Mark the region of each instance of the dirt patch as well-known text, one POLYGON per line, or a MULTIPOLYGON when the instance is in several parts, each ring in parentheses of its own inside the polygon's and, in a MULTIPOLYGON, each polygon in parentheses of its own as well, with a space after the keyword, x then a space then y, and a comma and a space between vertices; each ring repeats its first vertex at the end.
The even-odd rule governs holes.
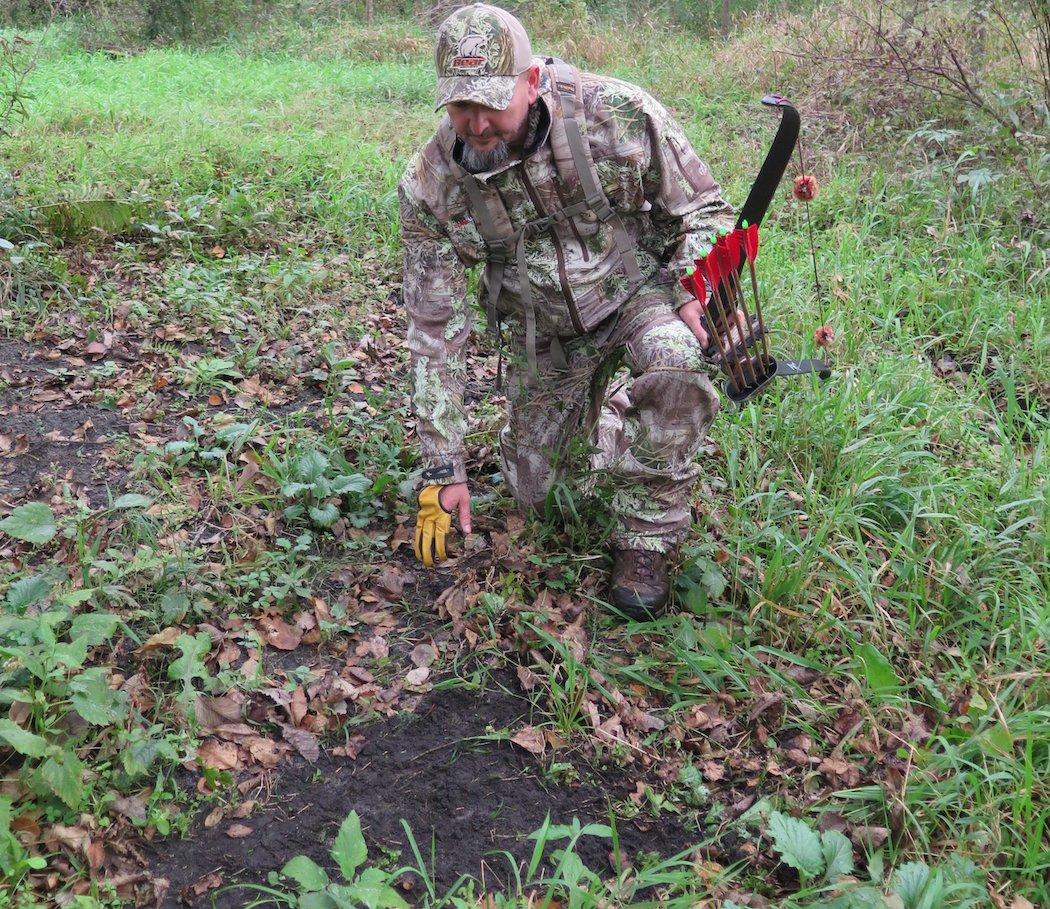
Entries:
MULTIPOLYGON (((607 821, 609 803, 625 798, 630 787, 626 779, 568 786, 554 783, 531 756, 506 741, 477 740, 493 730, 512 729, 527 721, 528 702, 503 690, 474 694, 458 687, 426 696, 415 714, 373 726, 355 761, 324 756, 314 765, 301 762, 282 769, 271 802, 244 821, 225 821, 207 831, 198 817, 187 839, 152 844, 153 876, 167 878, 172 885, 162 906, 211 906, 212 893, 184 899, 190 885, 216 872, 225 882, 259 882, 295 855, 304 854, 333 871, 328 851, 340 823, 352 809, 358 812, 374 861, 386 850, 401 853, 395 864, 411 862, 411 852, 400 820, 407 821, 425 857, 433 841, 435 861, 432 876, 440 888, 447 888, 463 873, 484 877, 489 887, 497 890, 511 879, 506 857, 490 853, 507 850, 520 866, 527 865, 534 843, 524 837, 541 826, 549 812, 554 823, 607 821), (253 833, 238 840, 227 836, 231 823, 244 823, 253 833)), ((702 839, 673 819, 639 818, 618 823, 623 852, 632 855, 641 851, 671 855, 702 839)), ((610 845, 606 840, 585 837, 578 852, 590 867, 607 871, 610 845)), ((218 895, 218 907, 244 906, 247 890, 218 895)))
POLYGON ((102 408, 86 406, 44 413, 5 414, 2 419, 3 432, 12 439, 16 453, 0 461, 0 498, 16 500, 53 490, 55 483, 64 481, 70 485, 74 495, 82 495, 94 509, 105 506, 110 495, 119 496, 126 477, 126 470, 110 468, 104 453, 116 436, 124 433, 127 425, 120 414, 102 408))
POLYGON ((111 489, 118 495, 126 474, 125 470, 112 469, 105 455, 114 438, 126 432, 127 422, 120 412, 76 399, 87 396, 84 391, 71 389, 76 373, 60 360, 41 359, 30 345, 16 341, 0 341, 0 499, 15 500, 53 492, 56 483, 67 482, 74 495, 81 495, 95 508, 106 505, 111 489))

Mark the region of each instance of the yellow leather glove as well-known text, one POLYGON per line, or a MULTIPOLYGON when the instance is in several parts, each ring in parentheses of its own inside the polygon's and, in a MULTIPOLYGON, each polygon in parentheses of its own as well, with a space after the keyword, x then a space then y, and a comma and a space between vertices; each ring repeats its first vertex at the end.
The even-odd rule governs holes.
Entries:
POLYGON ((451 515, 441 507, 439 497, 442 486, 431 485, 424 488, 419 495, 420 510, 417 517, 415 539, 415 554, 425 567, 433 567, 435 561, 442 561, 446 558, 445 539, 451 527, 451 515))

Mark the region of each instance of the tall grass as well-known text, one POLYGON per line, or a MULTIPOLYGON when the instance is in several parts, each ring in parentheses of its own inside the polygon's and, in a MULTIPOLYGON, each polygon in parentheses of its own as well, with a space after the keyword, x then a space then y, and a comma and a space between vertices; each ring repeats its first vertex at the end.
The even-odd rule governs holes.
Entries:
MULTIPOLYGON (((1047 255, 1016 215, 1033 204, 1029 186, 1005 155, 997 181, 971 191, 962 163, 917 133, 886 134, 861 152, 839 154, 827 129, 813 155, 824 187, 812 210, 822 290, 813 287, 804 217, 784 188, 771 211, 759 267, 776 351, 813 356, 812 330, 825 318, 836 327, 832 380, 787 383, 743 411, 724 410, 713 431, 723 454, 706 462, 715 498, 696 504, 717 519, 718 544, 731 554, 728 570, 747 605, 711 615, 732 620, 733 636, 723 649, 654 628, 655 654, 625 667, 616 659, 623 636, 607 628, 593 655, 609 676, 648 683, 675 708, 697 701, 707 684, 746 694, 756 673, 788 687, 789 681, 763 668, 761 653, 786 652, 863 691, 855 653, 861 644, 873 644, 902 682, 896 697, 868 705, 875 719, 923 704, 938 716, 933 736, 909 753, 910 774, 899 792, 873 785, 836 793, 827 803, 873 823, 899 811, 906 831, 903 856, 960 851, 1038 904, 1047 901, 1050 719, 1045 667, 1050 595, 1048 268, 1047 255), (954 709, 947 701, 966 695, 969 707, 954 709)), ((390 267, 400 259, 395 186, 408 157, 434 127, 428 33, 411 22, 360 25, 337 19, 322 27, 277 29, 210 50, 167 46, 124 58, 84 51, 76 43, 75 23, 45 33, 27 121, 3 145, 11 206, 28 209, 58 200, 113 195, 137 200, 147 213, 196 205, 231 223, 252 212, 268 212, 282 270, 301 272, 301 297, 314 293, 307 260, 338 250, 373 251, 390 267)), ((742 201, 775 123, 756 101, 781 80, 806 95, 806 73, 777 57, 778 32, 756 18, 728 44, 699 43, 695 34, 642 22, 628 32, 614 19, 572 35, 563 16, 546 34, 535 11, 536 45, 646 86, 671 107, 733 201, 742 201)), ((254 299, 256 288, 240 273, 262 264, 252 249, 231 249, 228 257, 192 274, 178 261, 160 278, 166 302, 182 294, 203 322, 222 317, 223 301, 254 299)), ((113 305, 116 289, 96 290, 113 305)), ((931 103, 930 121, 948 113, 931 103)))

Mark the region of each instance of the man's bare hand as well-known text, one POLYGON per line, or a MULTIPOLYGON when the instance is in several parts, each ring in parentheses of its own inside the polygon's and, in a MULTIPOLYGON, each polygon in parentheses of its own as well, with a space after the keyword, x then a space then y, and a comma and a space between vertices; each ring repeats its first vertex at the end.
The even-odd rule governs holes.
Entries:
MULTIPOLYGON (((691 329, 703 349, 707 348, 710 336, 701 323, 701 317, 706 311, 704 307, 699 301, 694 299, 683 305, 678 311, 679 316, 691 329)), ((749 330, 742 310, 736 309, 736 324, 731 332, 733 345, 739 345, 743 339, 749 336, 749 330)))
POLYGON ((701 324, 701 317, 705 311, 699 300, 693 299, 679 308, 678 315, 688 326, 696 337, 702 349, 707 350, 709 339, 708 334, 701 324))
POLYGON ((456 515, 459 528, 465 534, 470 534, 471 528, 470 491, 467 483, 457 483, 442 487, 439 496, 439 503, 445 511, 456 515))

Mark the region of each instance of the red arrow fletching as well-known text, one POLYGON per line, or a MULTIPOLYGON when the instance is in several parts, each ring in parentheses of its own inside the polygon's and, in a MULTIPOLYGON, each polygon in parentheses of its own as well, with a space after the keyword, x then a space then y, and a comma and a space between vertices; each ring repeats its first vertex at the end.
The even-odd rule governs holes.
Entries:
POLYGON ((753 263, 757 257, 759 242, 758 223, 749 226, 745 232, 745 241, 748 260, 753 263))
POLYGON ((734 229, 726 238, 726 246, 731 264, 732 269, 735 271, 740 268, 741 263, 740 250, 743 231, 739 229, 734 229))
POLYGON ((721 280, 721 275, 717 256, 714 250, 703 259, 703 264, 711 286, 712 292, 716 292, 721 280))

